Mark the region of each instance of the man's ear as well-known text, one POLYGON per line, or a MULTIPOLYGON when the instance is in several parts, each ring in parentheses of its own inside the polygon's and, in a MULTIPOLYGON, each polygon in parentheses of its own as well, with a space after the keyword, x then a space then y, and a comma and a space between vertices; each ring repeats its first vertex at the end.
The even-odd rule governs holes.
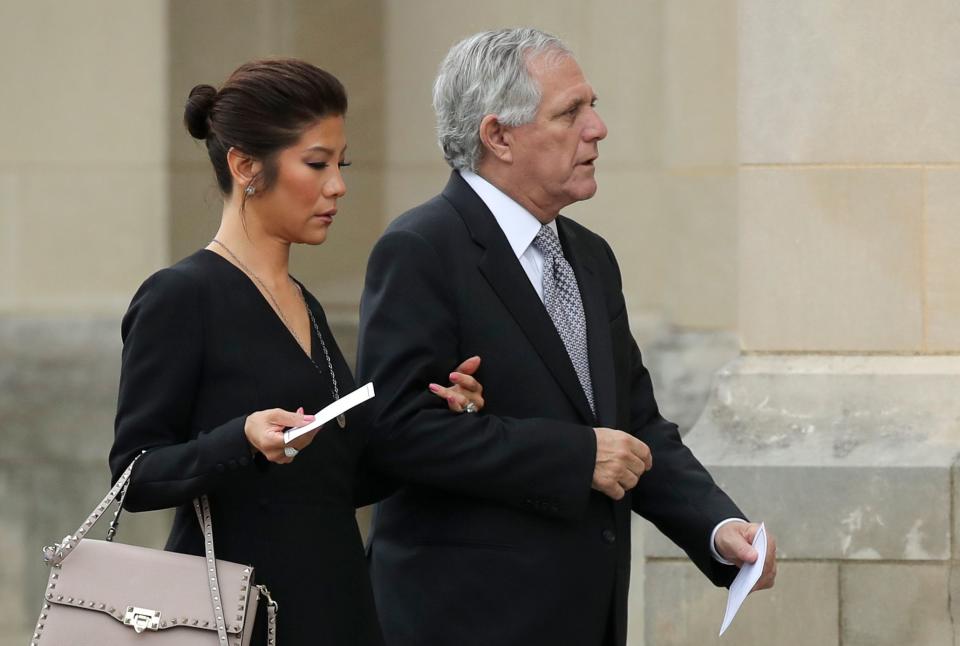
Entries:
POLYGON ((259 176, 262 170, 262 163, 236 148, 232 146, 227 152, 226 159, 236 186, 240 187, 240 190, 244 190, 250 185, 255 183, 259 176))
POLYGON ((505 163, 512 163, 512 148, 513 140, 511 128, 500 123, 496 115, 486 115, 481 122, 479 130, 480 139, 486 152, 505 163))

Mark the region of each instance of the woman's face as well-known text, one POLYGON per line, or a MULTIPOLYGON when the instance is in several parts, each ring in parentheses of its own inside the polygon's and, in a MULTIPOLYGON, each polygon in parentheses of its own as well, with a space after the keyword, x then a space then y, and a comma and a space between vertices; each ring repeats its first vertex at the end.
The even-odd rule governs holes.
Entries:
POLYGON ((255 196, 257 216, 262 220, 264 230, 270 235, 291 243, 322 244, 337 212, 337 200, 345 195, 347 189, 340 169, 347 164, 344 158, 346 147, 343 116, 331 116, 320 119, 305 129, 299 140, 291 146, 280 151, 276 157, 277 171, 276 181, 270 189, 255 196))

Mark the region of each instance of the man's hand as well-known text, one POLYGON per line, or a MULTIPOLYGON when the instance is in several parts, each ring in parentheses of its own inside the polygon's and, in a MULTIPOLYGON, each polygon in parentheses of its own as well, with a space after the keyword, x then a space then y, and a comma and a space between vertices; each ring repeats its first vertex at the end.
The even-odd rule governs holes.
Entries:
POLYGON ((652 456, 648 446, 628 433, 608 428, 595 428, 597 448, 592 488, 601 492, 615 500, 621 500, 627 491, 635 487, 641 475, 652 468, 652 456))
MULTIPOLYGON (((714 540, 717 553, 726 560, 731 561, 738 567, 742 567, 746 563, 755 563, 758 556, 757 551, 753 548, 752 543, 760 526, 758 523, 750 523, 735 521, 723 525, 716 533, 714 540)), ((767 551, 762 573, 752 591, 773 588, 777 571, 775 538, 770 531, 766 528, 767 551)))

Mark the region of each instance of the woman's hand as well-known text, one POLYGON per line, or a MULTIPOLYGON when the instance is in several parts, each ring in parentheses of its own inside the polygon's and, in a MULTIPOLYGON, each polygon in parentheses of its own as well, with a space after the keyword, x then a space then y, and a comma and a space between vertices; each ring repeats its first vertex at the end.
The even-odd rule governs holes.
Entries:
POLYGON ((286 456, 284 449, 289 446, 299 451, 309 445, 321 427, 307 433, 288 445, 284 444, 283 433, 286 428, 303 426, 315 420, 313 415, 304 415, 302 406, 295 412, 286 411, 281 409, 273 409, 255 412, 248 416, 245 423, 244 431, 248 441, 255 451, 259 451, 271 462, 279 464, 287 464, 293 461, 294 456, 286 456))
POLYGON ((459 413, 467 412, 467 407, 471 402, 475 408, 471 412, 477 412, 484 407, 484 400, 482 396, 483 386, 472 376, 479 368, 481 360, 478 355, 465 360, 448 376, 452 386, 444 387, 433 383, 429 384, 430 391, 436 395, 446 400, 450 411, 459 413))

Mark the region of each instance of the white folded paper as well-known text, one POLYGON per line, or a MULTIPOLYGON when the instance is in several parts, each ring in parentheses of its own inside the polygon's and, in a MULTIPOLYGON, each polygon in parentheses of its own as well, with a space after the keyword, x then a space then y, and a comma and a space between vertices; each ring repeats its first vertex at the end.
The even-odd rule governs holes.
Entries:
POLYGON ((316 413, 314 421, 304 426, 287 429, 284 433, 284 442, 288 444, 302 435, 319 427, 333 419, 375 396, 374 386, 371 382, 340 398, 316 413))
POLYGON ((764 523, 762 523, 752 543, 758 554, 757 560, 751 564, 745 563, 729 588, 729 592, 725 614, 719 634, 722 636, 733 620, 742 604, 762 574, 767 546, 764 523))

